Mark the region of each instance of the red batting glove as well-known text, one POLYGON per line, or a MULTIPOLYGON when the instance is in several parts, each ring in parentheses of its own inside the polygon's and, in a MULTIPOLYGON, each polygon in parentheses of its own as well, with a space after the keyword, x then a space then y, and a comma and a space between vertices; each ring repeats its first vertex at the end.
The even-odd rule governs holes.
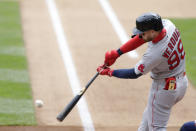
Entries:
POLYGON ((116 50, 114 50, 106 52, 105 57, 105 62, 104 60, 105 65, 110 66, 114 63, 119 56, 120 56, 116 50))
POLYGON ((112 70, 108 67, 106 67, 103 65, 102 65, 98 67, 97 70, 98 71, 100 75, 107 75, 111 77, 114 70, 112 70))

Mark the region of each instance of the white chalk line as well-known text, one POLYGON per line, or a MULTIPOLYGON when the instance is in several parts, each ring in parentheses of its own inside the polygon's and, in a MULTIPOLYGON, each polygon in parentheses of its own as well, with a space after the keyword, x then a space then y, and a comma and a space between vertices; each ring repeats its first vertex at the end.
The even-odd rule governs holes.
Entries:
MULTIPOLYGON (((121 44, 122 44, 126 43, 129 39, 129 37, 126 33, 123 27, 120 23, 114 11, 110 5, 108 1, 109 0, 99 0, 99 2, 105 13, 113 27, 121 42, 121 44)), ((127 54, 132 58, 138 58, 138 54, 135 50, 130 52, 127 54)))
MULTIPOLYGON (((69 49, 68 44, 65 33, 63 29, 63 28, 56 5, 54 0, 46 0, 46 1, 51 18, 56 35, 59 47, 63 60, 68 76, 69 81, 74 95, 77 95, 78 92, 81 88, 79 80, 77 76, 76 71, 74 64, 72 60, 72 57, 69 49)), ((85 131, 93 131, 95 130, 94 127, 88 107, 85 99, 84 96, 80 99, 80 100, 77 105, 80 117, 85 131)))

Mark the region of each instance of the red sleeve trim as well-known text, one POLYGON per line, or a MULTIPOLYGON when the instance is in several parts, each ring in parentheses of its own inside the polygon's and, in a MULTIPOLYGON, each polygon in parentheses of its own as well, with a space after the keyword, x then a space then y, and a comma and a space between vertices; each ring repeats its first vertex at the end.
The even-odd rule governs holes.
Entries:
POLYGON ((137 48, 146 42, 141 38, 140 39, 138 34, 137 36, 136 36, 128 41, 120 47, 120 50, 124 53, 126 53, 133 50, 137 48))

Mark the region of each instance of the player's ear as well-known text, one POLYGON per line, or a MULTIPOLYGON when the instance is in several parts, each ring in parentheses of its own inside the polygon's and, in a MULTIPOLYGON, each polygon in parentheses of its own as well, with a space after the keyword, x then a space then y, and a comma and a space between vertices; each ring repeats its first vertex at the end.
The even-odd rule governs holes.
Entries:
POLYGON ((158 31, 153 30, 149 31, 151 32, 151 36, 155 37, 157 32, 158 31))
POLYGON ((151 30, 149 31, 153 34, 155 34, 156 31, 155 30, 151 30))

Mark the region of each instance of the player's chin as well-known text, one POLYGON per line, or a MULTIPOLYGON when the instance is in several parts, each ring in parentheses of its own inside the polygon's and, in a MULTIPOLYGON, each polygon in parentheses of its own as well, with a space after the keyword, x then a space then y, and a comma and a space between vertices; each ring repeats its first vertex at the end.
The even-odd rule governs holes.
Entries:
POLYGON ((149 42, 153 40, 152 38, 151 38, 142 39, 146 42, 149 42))
POLYGON ((146 42, 148 42, 152 40, 146 39, 142 39, 146 42))

